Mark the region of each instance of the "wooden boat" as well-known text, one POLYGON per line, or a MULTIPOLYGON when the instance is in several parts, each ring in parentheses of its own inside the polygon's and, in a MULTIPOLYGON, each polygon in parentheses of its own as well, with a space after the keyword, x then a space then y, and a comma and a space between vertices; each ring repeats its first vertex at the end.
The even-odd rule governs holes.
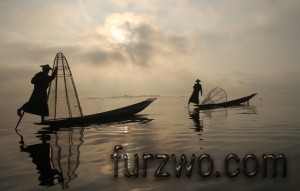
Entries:
POLYGON ((61 126, 74 126, 91 124, 96 123, 102 123, 122 120, 127 119, 142 111, 143 110, 155 100, 157 99, 155 98, 150 98, 146 100, 132 105, 131 105, 113 110, 95 114, 83 116, 82 117, 64 118, 52 120, 46 120, 42 123, 40 125, 61 126))
MULTIPOLYGON (((85 116, 82 111, 81 106, 72 73, 70 67, 66 58, 60 51, 56 56, 54 60, 53 67, 56 72, 54 81, 53 79, 49 86, 47 99, 49 112, 48 119, 43 121, 42 123, 34 123, 40 125, 47 125, 59 127, 82 126, 94 123, 102 123, 120 121, 136 118, 138 117, 132 117, 143 110, 157 98, 151 98, 141 102, 131 105, 113 110, 95 114, 85 116)), ((16 130, 24 115, 24 111, 21 115, 16 127, 15 128, 16 130)), ((139 119, 145 120, 145 118, 141 118, 139 119)))
POLYGON ((197 105, 195 106, 199 107, 197 108, 202 110, 209 109, 220 108, 224 108, 234 106, 240 105, 246 103, 248 103, 250 99, 256 95, 256 93, 255 93, 253 94, 252 94, 248 96, 233 100, 219 103, 213 103, 197 105))

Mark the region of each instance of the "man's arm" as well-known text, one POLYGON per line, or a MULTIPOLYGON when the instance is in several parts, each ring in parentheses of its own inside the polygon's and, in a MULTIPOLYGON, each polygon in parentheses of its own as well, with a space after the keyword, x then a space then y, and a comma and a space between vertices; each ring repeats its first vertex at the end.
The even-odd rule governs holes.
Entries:
POLYGON ((50 77, 50 81, 54 80, 57 74, 57 69, 59 68, 55 67, 55 69, 53 71, 52 75, 50 77))

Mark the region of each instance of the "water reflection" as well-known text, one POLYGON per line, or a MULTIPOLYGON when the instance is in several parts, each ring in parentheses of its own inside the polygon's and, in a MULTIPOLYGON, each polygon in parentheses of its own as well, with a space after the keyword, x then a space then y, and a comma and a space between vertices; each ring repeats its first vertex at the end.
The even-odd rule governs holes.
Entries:
MULTIPOLYGON (((35 134, 35 139, 30 138, 28 142, 35 142, 35 144, 28 144, 22 134, 22 130, 15 129, 16 133, 20 138, 20 152, 26 152, 32 160, 32 162, 37 170, 38 175, 39 185, 49 187, 59 184, 63 190, 71 187, 70 184, 79 176, 76 172, 80 164, 80 148, 84 141, 84 129, 92 126, 85 126, 83 127, 55 127, 57 128, 48 127, 40 128, 35 134)), ((145 124, 153 120, 141 115, 137 115, 122 121, 111 123, 104 123, 107 125, 121 125, 138 123, 139 124, 145 124)), ((98 127, 102 126, 98 123, 98 127)), ((126 131, 126 127, 124 131, 126 131)))
POLYGON ((35 144, 27 145, 23 137, 16 128, 16 133, 21 137, 20 144, 20 152, 25 152, 29 153, 29 157, 32 158, 32 163, 35 165, 39 175, 38 178, 40 186, 46 186, 48 187, 60 184, 63 190, 70 187, 70 182, 77 178, 76 170, 79 166, 80 162, 80 146, 83 144, 84 128, 68 129, 53 130, 46 128, 38 130, 36 138, 42 142, 35 144))
POLYGON ((113 123, 108 123, 111 124, 126 124, 131 123, 146 124, 149 122, 150 122, 154 119, 150 119, 143 115, 135 115, 131 117, 127 117, 129 118, 126 120, 122 119, 124 120, 117 121, 113 123))
POLYGON ((190 111, 192 110, 189 110, 189 119, 192 119, 194 123, 195 131, 200 132, 204 131, 203 130, 203 120, 200 119, 200 110, 198 109, 193 109, 195 110, 190 111))
POLYGON ((237 108, 238 114, 258 114, 256 106, 250 105, 251 106, 247 105, 244 105, 235 107, 236 110, 237 108))
MULTIPOLYGON (((193 120, 194 131, 199 132, 198 135, 201 136, 203 135, 204 125, 204 120, 206 123, 206 125, 213 120, 215 122, 219 120, 222 120, 230 115, 237 115, 240 117, 245 114, 257 114, 257 111, 256 106, 242 105, 238 105, 240 106, 236 106, 229 108, 222 108, 207 110, 199 110, 198 108, 188 109, 189 113, 189 119, 193 120)), ((204 139, 202 137, 198 139, 201 141, 204 139)), ((203 150, 203 147, 199 148, 203 150)))
MULTIPOLYGON (((196 109, 190 110, 189 108, 188 112, 189 110, 189 119, 192 119, 194 124, 194 127, 196 127, 191 129, 193 129, 197 132, 199 132, 198 136, 202 136, 203 128, 203 120, 201 120, 200 115, 200 110, 195 108, 196 109)), ((198 140, 202 141, 203 139, 201 138, 198 140)), ((203 149, 203 147, 200 147, 200 149, 203 149)))

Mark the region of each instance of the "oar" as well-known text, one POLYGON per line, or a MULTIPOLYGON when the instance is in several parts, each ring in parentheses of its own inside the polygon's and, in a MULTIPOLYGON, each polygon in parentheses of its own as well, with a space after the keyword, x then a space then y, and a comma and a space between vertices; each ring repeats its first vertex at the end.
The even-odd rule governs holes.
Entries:
POLYGON ((23 111, 16 126, 15 128, 16 130, 19 125, 21 121, 23 116, 25 113, 24 111, 23 111))

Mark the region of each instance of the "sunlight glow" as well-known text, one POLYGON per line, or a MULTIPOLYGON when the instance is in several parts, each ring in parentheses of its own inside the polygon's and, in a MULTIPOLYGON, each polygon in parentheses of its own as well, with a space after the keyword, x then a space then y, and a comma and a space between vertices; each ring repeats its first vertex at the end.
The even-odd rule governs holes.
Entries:
POLYGON ((128 35, 128 31, 127 31, 124 29, 122 29, 117 26, 113 25, 112 27, 111 25, 111 34, 114 39, 117 43, 124 44, 128 43, 129 41, 128 35))
POLYGON ((141 24, 141 23, 145 23, 146 18, 141 17, 131 13, 123 13, 125 14, 113 13, 115 14, 111 14, 105 18, 105 26, 107 30, 106 32, 109 32, 109 34, 114 43, 121 44, 126 44, 130 43, 135 39, 133 39, 135 28, 141 24))

